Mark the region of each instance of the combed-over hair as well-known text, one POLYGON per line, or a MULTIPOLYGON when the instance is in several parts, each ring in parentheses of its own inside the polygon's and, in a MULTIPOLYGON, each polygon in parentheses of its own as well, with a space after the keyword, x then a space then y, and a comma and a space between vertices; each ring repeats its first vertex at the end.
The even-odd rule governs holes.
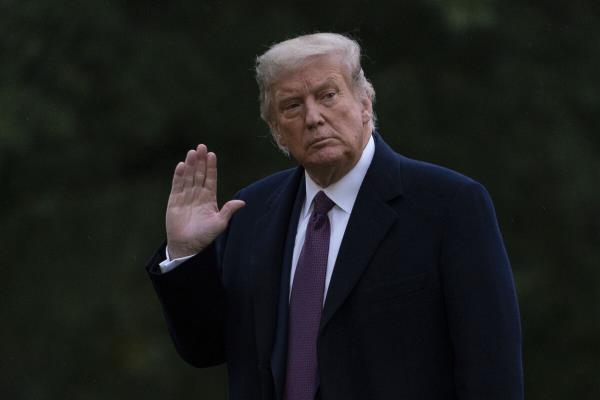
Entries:
MULTIPOLYGON (((367 96, 373 105, 375 98, 375 92, 371 83, 366 79, 360 63, 361 51, 360 45, 354 40, 346 36, 335 33, 317 33, 296 37, 273 45, 263 54, 256 59, 256 78, 259 89, 260 117, 271 126, 272 110, 272 87, 283 74, 299 67, 311 57, 332 54, 339 55, 342 63, 346 64, 349 84, 357 97, 367 96)), ((373 112, 369 122, 371 131, 375 126, 375 116, 373 112)), ((277 144, 276 132, 271 131, 277 144)))

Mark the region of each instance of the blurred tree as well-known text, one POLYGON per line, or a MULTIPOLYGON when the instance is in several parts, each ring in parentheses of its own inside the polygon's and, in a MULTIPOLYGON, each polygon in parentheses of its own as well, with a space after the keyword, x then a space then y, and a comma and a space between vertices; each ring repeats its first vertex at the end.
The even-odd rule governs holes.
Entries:
POLYGON ((525 344, 526 391, 528 399, 596 398, 600 395, 598 338, 600 333, 599 211, 600 93, 600 6, 591 0, 552 4, 530 0, 428 0, 375 4, 362 0, 291 3, 268 1, 258 5, 217 1, 171 1, 91 0, 87 2, 0 0, 0 177, 2 184, 0 223, 4 264, 0 316, 4 322, 0 335, 0 393, 10 399, 117 398, 139 395, 148 398, 182 397, 225 398, 225 369, 194 370, 181 363, 171 346, 156 301, 142 269, 145 259, 162 239, 162 216, 173 167, 189 147, 204 141, 219 154, 221 197, 227 198, 239 188, 264 175, 292 164, 276 151, 259 116, 252 60, 272 43, 302 33, 334 30, 358 37, 366 52, 365 71, 375 84, 381 133, 400 152, 459 170, 483 182, 492 193, 514 267, 521 303, 525 344))

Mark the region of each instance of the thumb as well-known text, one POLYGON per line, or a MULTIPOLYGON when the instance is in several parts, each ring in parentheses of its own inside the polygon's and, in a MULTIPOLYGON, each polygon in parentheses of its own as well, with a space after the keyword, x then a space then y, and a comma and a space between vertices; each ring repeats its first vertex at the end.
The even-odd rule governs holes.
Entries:
POLYGON ((224 204, 219 212, 226 221, 229 221, 234 213, 240 209, 245 206, 245 202, 241 200, 231 200, 224 204))

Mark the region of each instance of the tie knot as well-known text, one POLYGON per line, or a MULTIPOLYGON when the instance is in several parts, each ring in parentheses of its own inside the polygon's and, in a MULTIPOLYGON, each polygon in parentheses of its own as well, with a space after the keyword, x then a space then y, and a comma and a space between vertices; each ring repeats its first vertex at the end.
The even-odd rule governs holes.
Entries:
POLYGON ((314 199, 314 204, 313 213, 318 214, 327 214, 328 212, 335 204, 323 191, 319 191, 314 199))

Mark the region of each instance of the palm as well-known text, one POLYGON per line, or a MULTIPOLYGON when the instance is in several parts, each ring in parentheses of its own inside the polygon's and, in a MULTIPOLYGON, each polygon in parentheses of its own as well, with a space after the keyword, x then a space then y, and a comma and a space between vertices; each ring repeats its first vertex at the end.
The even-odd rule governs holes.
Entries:
POLYGON ((185 162, 180 162, 175 169, 171 193, 169 197, 166 214, 166 225, 168 248, 171 258, 175 258, 198 253, 207 247, 220 233, 224 231, 232 214, 245 204, 239 200, 232 200, 227 203, 219 210, 216 197, 217 179, 216 157, 214 153, 207 153, 205 145, 199 145, 196 150, 189 150, 185 162))

